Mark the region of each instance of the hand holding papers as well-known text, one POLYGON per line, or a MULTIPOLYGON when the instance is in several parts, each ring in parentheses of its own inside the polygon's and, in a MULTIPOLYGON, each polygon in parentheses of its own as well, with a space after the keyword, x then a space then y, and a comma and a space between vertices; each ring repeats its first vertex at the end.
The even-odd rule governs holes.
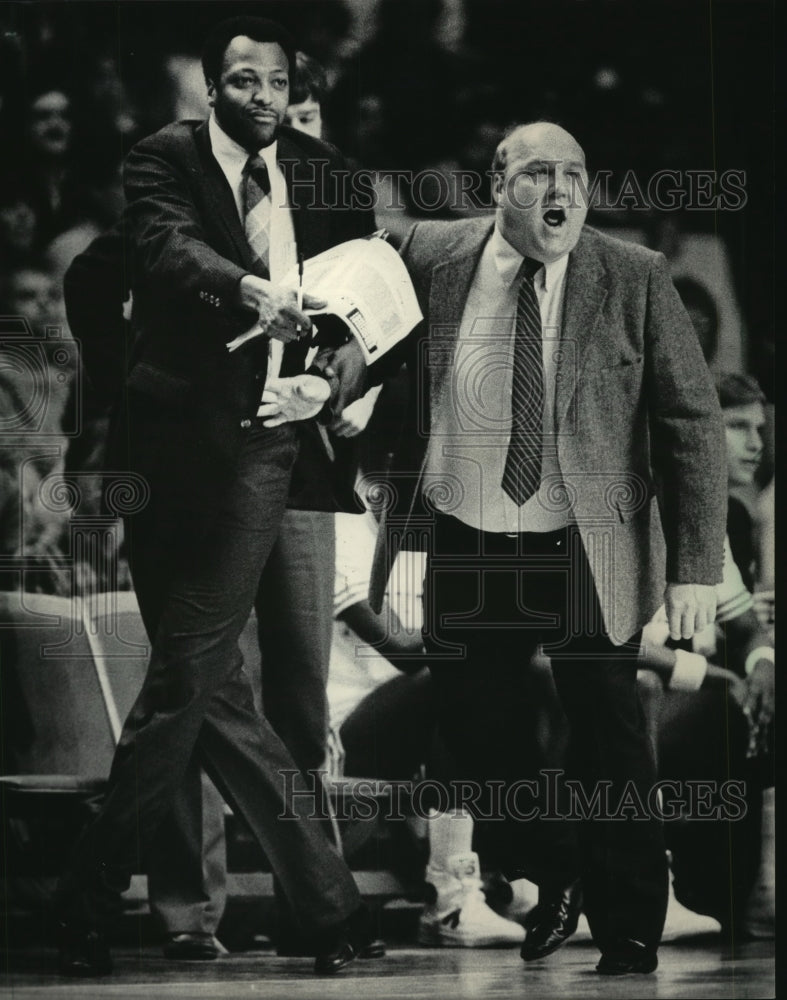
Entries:
MULTIPOLYGON (((367 364, 377 360, 408 334, 423 319, 410 279, 398 253, 381 238, 350 240, 303 262, 302 287, 308 288, 310 297, 324 300, 325 308, 312 308, 304 296, 304 311, 310 315, 329 313, 341 318, 360 346, 367 364)), ((297 291, 301 282, 300 268, 294 267, 277 286, 282 290, 297 291)), ((251 337, 260 334, 251 331, 237 338, 228 345, 229 350, 234 350, 251 337)))
POLYGON ((252 275, 245 275, 240 282, 239 288, 241 303, 258 313, 258 319, 250 330, 238 337, 227 347, 232 350, 249 339, 262 335, 287 343, 297 339, 310 329, 311 323, 302 307, 320 309, 325 306, 325 299, 309 296, 294 297, 291 289, 276 285, 265 279, 252 275))

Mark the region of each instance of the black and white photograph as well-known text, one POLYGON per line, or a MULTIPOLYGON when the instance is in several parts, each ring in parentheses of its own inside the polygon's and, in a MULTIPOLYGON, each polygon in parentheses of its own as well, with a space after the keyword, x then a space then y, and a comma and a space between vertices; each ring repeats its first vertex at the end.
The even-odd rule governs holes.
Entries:
POLYGON ((15 1000, 125 997, 317 1000, 515 998, 769 998, 775 996, 775 653, 776 3, 761 0, 0 0, 0 993, 15 1000))

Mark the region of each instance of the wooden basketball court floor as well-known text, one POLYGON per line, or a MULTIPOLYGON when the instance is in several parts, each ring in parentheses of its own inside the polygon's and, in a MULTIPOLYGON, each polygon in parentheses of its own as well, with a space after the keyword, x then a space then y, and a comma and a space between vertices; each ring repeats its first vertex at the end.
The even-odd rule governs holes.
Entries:
POLYGON ((0 996, 13 1000, 32 998, 79 1000, 127 998, 204 1000, 265 997, 274 1000, 422 1000, 463 1000, 467 998, 527 998, 531 1000, 582 1000, 586 998, 660 998, 718 998, 722 1000, 775 997, 773 942, 749 942, 736 947, 734 954, 720 952, 718 934, 685 938, 662 945, 658 972, 648 976, 600 977, 593 969, 599 955, 589 940, 571 940, 561 951, 540 962, 525 965, 515 950, 426 949, 394 944, 384 959, 355 962, 333 978, 314 977, 309 959, 280 959, 269 949, 225 955, 213 963, 166 962, 156 946, 114 949, 115 974, 98 980, 69 980, 57 975, 54 951, 39 948, 9 954, 0 978, 0 996))

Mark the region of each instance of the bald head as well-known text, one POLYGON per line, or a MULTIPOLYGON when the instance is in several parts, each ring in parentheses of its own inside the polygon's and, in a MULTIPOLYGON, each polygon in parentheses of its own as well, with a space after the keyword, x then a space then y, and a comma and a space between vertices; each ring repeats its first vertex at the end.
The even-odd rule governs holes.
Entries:
POLYGON ((572 135, 557 124, 539 121, 515 127, 500 143, 493 159, 494 193, 497 209, 496 223, 502 235, 523 255, 548 263, 558 259, 571 251, 578 241, 588 210, 583 193, 588 189, 584 152, 572 135))
POLYGON ((494 171, 504 171, 510 156, 526 148, 553 149, 556 154, 568 155, 574 160, 585 163, 584 151, 573 136, 566 130, 554 123, 543 121, 536 121, 514 127, 509 130, 496 149, 492 165, 494 171))

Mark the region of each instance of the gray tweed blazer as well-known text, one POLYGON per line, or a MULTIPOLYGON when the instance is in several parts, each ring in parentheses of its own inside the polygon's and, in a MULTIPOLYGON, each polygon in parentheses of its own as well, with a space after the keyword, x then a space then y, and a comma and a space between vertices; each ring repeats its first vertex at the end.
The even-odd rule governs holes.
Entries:
MULTIPOLYGON (((568 263, 561 335, 561 360, 556 388, 556 424, 562 487, 551 492, 555 504, 570 504, 594 577, 607 630, 616 643, 624 643, 651 617, 662 601, 666 581, 714 584, 721 580, 726 511, 726 480, 724 430, 716 392, 693 328, 672 283, 662 255, 585 227, 568 263)), ((411 390, 403 437, 392 463, 370 594, 372 604, 379 607, 388 574, 399 547, 428 547, 429 490, 438 487, 423 474, 431 413, 441 393, 447 391, 457 333, 473 275, 494 222, 486 218, 455 222, 423 222, 413 227, 401 249, 426 319, 409 337, 407 355, 411 390)))

